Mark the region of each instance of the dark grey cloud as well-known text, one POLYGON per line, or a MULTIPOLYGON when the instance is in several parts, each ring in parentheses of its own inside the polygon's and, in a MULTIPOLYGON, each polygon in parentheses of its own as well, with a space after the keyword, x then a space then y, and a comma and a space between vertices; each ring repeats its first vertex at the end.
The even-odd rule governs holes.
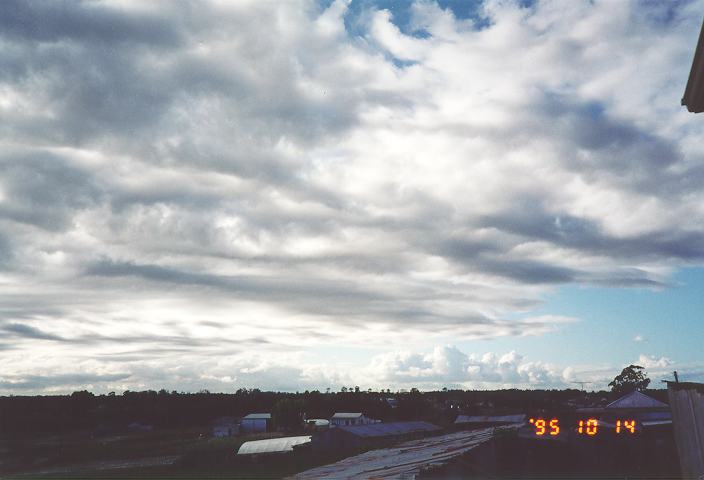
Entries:
POLYGON ((525 241, 538 240, 549 242, 557 246, 604 255, 638 259, 667 258, 674 258, 685 261, 700 261, 704 256, 704 232, 694 230, 690 231, 684 228, 679 231, 666 230, 619 237, 605 233, 593 220, 577 217, 567 214, 552 214, 536 205, 526 201, 520 209, 482 218, 479 222, 480 226, 493 228, 517 236, 525 241))
POLYGON ((97 42, 112 44, 123 42, 132 43, 144 43, 153 46, 179 44, 181 37, 181 32, 170 16, 159 16, 143 12, 139 14, 127 11, 101 3, 81 0, 77 1, 60 0, 56 2, 7 0, 0 7, 0 35, 19 41, 55 43, 64 40, 92 43, 97 42))
POLYGON ((38 340, 66 341, 63 337, 45 332, 42 330, 25 324, 17 323, 11 323, 4 325, 0 325, 0 330, 4 331, 7 334, 16 336, 22 338, 38 340))
POLYGON ((437 298, 437 292, 430 292, 425 289, 414 289, 406 292, 391 294, 346 280, 276 276, 228 276, 189 272, 153 265, 144 265, 104 260, 88 267, 85 274, 99 277, 134 277, 154 282, 153 288, 167 288, 167 284, 185 287, 185 293, 194 288, 214 288, 222 290, 243 300, 260 300, 283 305, 296 311, 315 315, 334 316, 328 321, 346 324, 352 319, 374 318, 378 322, 384 322, 421 325, 432 322, 438 325, 471 327, 478 325, 492 325, 495 320, 476 313, 457 315, 440 314, 428 308, 418 307, 415 303, 424 297, 430 299, 437 298))
POLYGON ((73 166, 60 156, 44 152, 39 152, 22 155, 0 156, 0 164, 4 172, 0 183, 8 199, 0 205, 0 217, 41 227, 50 230, 62 230, 68 228, 76 211, 96 205, 100 200, 103 194, 99 181, 91 173, 73 166))

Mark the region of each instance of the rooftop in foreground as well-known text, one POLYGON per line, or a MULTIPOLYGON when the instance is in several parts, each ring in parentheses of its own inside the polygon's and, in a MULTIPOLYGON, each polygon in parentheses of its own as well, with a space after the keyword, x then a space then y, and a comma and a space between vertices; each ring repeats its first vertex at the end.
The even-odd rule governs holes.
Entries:
POLYGON ((351 457, 335 463, 305 471, 293 477, 295 479, 343 479, 360 478, 389 479, 412 478, 421 471, 430 467, 443 465, 480 445, 493 439, 495 432, 504 429, 513 429, 513 426, 490 428, 472 431, 466 431, 406 442, 393 447, 375 450, 351 457))

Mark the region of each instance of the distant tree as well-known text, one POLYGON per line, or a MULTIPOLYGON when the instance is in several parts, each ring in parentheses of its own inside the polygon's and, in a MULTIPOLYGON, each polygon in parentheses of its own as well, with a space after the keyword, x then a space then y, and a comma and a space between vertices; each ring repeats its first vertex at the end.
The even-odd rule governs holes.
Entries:
POLYGON ((636 391, 641 391, 646 389, 650 383, 650 380, 647 376, 644 367, 636 365, 630 365, 624 368, 620 374, 615 377, 613 381, 609 383, 612 392, 621 395, 636 391))
POLYGON ((282 398, 276 402, 273 408, 274 419, 277 427, 289 430, 299 428, 302 422, 305 403, 302 399, 290 398, 282 398))
POLYGON ((75 391, 71 394, 71 398, 74 399, 92 399, 94 396, 94 394, 86 390, 81 390, 83 391, 75 391))

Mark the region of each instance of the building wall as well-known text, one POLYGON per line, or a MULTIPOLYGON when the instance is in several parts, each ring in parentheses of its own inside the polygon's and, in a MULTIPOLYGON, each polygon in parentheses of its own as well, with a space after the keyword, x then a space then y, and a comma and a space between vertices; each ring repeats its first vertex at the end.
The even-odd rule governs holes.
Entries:
POLYGON ((240 427, 243 432, 267 432, 267 419, 243 419, 241 422, 240 427))
POLYGON ((358 425, 362 424, 361 420, 362 416, 358 418, 332 418, 330 422, 331 422, 331 425, 340 426, 345 426, 358 425))
POLYGON ((680 384, 668 383, 668 395, 673 418, 674 433, 683 476, 687 478, 704 478, 704 383, 699 387, 693 387, 689 388, 680 384))
POLYGON ((218 425, 213 428, 213 437, 228 437, 237 435, 239 432, 239 426, 236 424, 229 425, 218 425))
POLYGON ((362 415, 361 417, 353 418, 331 418, 330 425, 341 426, 345 426, 362 425, 376 423, 375 420, 362 415))

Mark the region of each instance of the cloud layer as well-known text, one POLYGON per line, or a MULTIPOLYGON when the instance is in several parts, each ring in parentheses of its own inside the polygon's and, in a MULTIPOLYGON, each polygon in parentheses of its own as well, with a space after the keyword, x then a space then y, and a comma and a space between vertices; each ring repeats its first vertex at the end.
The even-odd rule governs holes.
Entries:
MULTIPOLYGON (((379 347, 424 341, 430 354, 384 354, 372 363, 380 380, 394 382, 493 382, 546 385, 561 381, 562 376, 541 363, 524 363, 517 354, 480 357, 431 346, 445 338, 469 339, 546 333, 575 319, 531 314, 545 293, 562 284, 663 288, 675 268, 704 260, 704 155, 699 145, 704 128, 679 107, 703 3, 544 1, 525 7, 513 2, 486 1, 467 19, 428 0, 409 5, 406 22, 369 4, 299 2, 193 2, 148 4, 124 0, 111 2, 3 2, 0 6, 0 283, 0 393, 37 385, 48 371, 64 376, 47 386, 70 388, 91 371, 97 384, 130 378, 131 385, 148 384, 160 368, 170 373, 173 387, 196 385, 204 371, 219 371, 223 355, 233 355, 232 371, 257 371, 247 358, 278 352, 305 356, 306 348, 339 343, 379 347), (61 373, 68 362, 80 370, 61 373), (177 366, 186 357, 194 368, 177 366)), ((269 385, 280 387, 284 378, 317 378, 345 382, 343 370, 293 375, 275 367, 269 385)))

